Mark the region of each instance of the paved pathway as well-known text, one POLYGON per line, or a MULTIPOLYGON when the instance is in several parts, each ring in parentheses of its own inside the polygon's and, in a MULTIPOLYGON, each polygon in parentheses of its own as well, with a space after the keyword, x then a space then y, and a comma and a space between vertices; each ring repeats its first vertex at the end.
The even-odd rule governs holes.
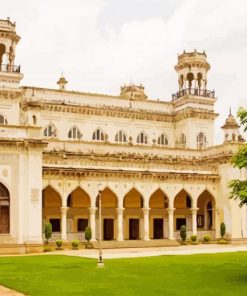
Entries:
MULTIPOLYGON (((211 244, 205 245, 201 244, 199 245, 193 245, 174 247, 166 247, 144 248, 106 249, 103 250, 103 258, 107 259, 122 258, 127 258, 144 257, 166 255, 181 255, 200 254, 204 254, 221 253, 230 252, 247 251, 247 245, 219 245, 211 244)), ((94 249, 88 249, 90 250, 84 249, 86 250, 67 250, 56 252, 44 253, 47 255, 55 255, 53 254, 61 255, 76 256, 90 258, 98 258, 98 250, 94 249)))
POLYGON ((18 292, 7 288, 3 286, 0 286, 0 295, 3 296, 23 296, 24 294, 18 292))

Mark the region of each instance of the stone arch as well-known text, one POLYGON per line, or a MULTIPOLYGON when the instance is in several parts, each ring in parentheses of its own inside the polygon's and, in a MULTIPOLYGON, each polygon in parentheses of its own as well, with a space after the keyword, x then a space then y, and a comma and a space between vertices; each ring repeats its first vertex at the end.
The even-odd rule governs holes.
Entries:
POLYGON ((149 201, 149 206, 150 210, 149 214, 150 226, 150 237, 154 239, 163 239, 163 238, 168 236, 168 214, 166 209, 168 209, 169 205, 169 201, 167 196, 162 189, 158 188, 151 194, 149 201))
POLYGON ((169 206, 169 201, 168 197, 161 188, 157 188, 151 195, 149 201, 149 208, 168 208, 169 206))
POLYGON ((6 234, 10 233, 10 194, 8 189, 1 181, 0 184, 0 234, 6 234))
POLYGON ((89 224, 89 209, 91 205, 91 202, 90 197, 86 191, 82 188, 78 186, 72 190, 70 194, 66 197, 66 205, 68 209, 67 214, 67 232, 69 233, 84 232, 89 224))
MULTIPOLYGON (((104 188, 105 189, 101 191, 101 203, 102 207, 107 208, 117 208, 118 206, 118 201, 117 194, 108 186, 104 188)), ((96 199, 96 206, 98 206, 98 196, 96 199)))
POLYGON ((3 57, 6 52, 6 46, 5 45, 1 43, 0 46, 0 67, 2 65, 3 61, 3 57))
POLYGON ((131 189, 125 194, 123 202, 124 208, 143 208, 145 202, 144 199, 143 195, 134 187, 131 189))
POLYGON ((191 210, 193 202, 192 196, 183 188, 177 194, 174 199, 173 207, 175 208, 174 213, 175 231, 179 231, 182 225, 185 225, 189 231, 192 230, 192 212, 191 210))
POLYGON ((214 230, 215 228, 215 213, 214 209, 215 209, 216 200, 214 196, 206 189, 198 196, 197 201, 197 209, 198 207, 197 216, 197 227, 206 230, 214 230))
POLYGON ((47 185, 42 191, 42 215, 43 221, 48 221, 52 224, 52 228, 53 232, 60 232, 61 230, 61 216, 62 198, 58 191, 54 189, 51 185, 47 185))
POLYGON ((8 124, 8 121, 5 115, 1 113, 0 114, 0 124, 8 124))
POLYGON ((194 79, 194 74, 191 72, 187 73, 187 76, 186 76, 188 83, 188 87, 191 88, 192 88, 192 82, 194 79))

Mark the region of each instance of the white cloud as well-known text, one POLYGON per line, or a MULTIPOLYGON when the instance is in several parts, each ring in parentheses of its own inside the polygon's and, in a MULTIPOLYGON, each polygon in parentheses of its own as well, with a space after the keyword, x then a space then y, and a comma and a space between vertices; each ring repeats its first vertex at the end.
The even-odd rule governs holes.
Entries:
MULTIPOLYGON (((23 84, 56 87, 56 81, 62 70, 69 81, 69 88, 78 90, 118 94, 120 85, 130 81, 143 83, 146 87, 146 91, 151 98, 158 98, 169 100, 172 92, 177 91, 177 78, 173 67, 177 58, 177 54, 185 50, 206 50, 212 69, 208 76, 209 87, 215 89, 219 99, 216 106, 216 111, 220 112, 221 116, 217 123, 218 128, 226 116, 230 105, 236 110, 239 100, 246 100, 245 89, 246 79, 247 57, 247 4, 245 0, 181 0, 172 14, 168 17, 164 18, 162 13, 157 12, 149 17, 147 11, 144 18, 129 19, 120 26, 114 26, 114 22, 108 21, 106 23, 98 22, 105 5, 110 4, 109 0, 28 0, 18 1, 10 0, 3 3, 1 7, 2 17, 9 16, 17 21, 17 29, 22 38, 17 54, 17 59, 23 66, 25 76, 23 84)), ((133 0, 125 0, 125 5, 121 13, 127 16, 133 0)), ((113 18, 108 7, 109 15, 105 16, 109 19, 113 18)), ((164 11, 166 7, 166 1, 164 1, 164 11)), ((131 14, 138 14, 138 10, 131 14)))

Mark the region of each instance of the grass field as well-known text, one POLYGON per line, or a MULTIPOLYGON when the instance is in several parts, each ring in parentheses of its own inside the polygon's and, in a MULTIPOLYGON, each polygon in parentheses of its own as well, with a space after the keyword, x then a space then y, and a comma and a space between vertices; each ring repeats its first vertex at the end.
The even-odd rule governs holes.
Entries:
POLYGON ((58 296, 67 295, 100 295, 104 296, 117 295, 121 296, 142 295, 181 295, 185 296, 190 295, 217 295, 246 295, 247 291, 247 252, 240 252, 236 253, 232 253, 205 255, 171 256, 166 256, 126 259, 117 259, 105 260, 105 268, 96 268, 96 260, 77 257, 57 256, 52 255, 46 256, 8 257, 4 257, 0 258, 0 283, 6 286, 23 292, 29 295, 39 296, 53 295, 58 296))

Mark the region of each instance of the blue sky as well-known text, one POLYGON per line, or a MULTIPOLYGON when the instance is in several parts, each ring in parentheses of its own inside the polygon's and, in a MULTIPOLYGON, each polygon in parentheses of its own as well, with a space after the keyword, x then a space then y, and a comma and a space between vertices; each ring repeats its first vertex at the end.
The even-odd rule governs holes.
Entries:
POLYGON ((218 100, 215 110, 221 114, 216 123, 218 131, 228 113, 229 107, 235 112, 240 104, 247 104, 247 97, 245 87, 247 83, 246 71, 247 67, 247 2, 243 0, 104 0, 8 0, 1 3, 0 19, 8 17, 17 22, 17 31, 22 38, 17 50, 16 63, 21 64, 24 74, 23 85, 45 86, 53 88, 57 87, 56 82, 62 70, 69 83, 68 88, 74 90, 113 94, 119 94, 121 85, 130 81, 143 84, 146 88, 146 92, 150 98, 169 101, 172 93, 177 91, 177 77, 173 67, 177 61, 177 54, 185 50, 190 51, 196 49, 200 51, 205 50, 212 68, 208 74, 208 89, 215 89, 218 100))

